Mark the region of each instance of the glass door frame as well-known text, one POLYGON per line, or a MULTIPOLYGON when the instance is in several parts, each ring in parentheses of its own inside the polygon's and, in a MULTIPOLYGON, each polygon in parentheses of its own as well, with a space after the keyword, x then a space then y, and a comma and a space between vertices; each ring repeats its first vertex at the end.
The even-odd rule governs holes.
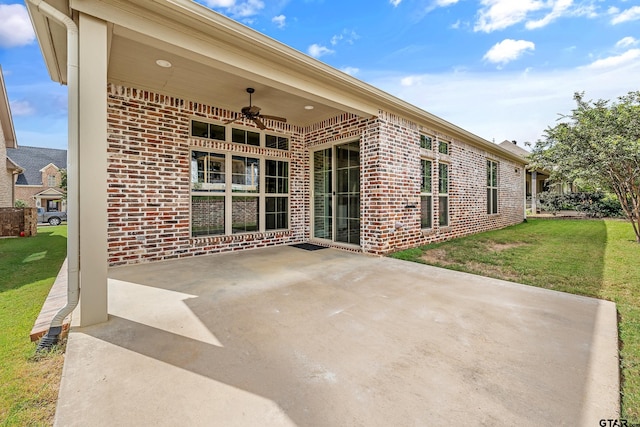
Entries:
MULTIPOLYGON (((359 184, 359 212, 358 219, 359 235, 358 244, 344 242, 337 240, 337 224, 338 220, 337 215, 338 207, 337 202, 338 198, 337 189, 338 180, 336 150, 338 146, 350 144, 356 142, 360 145, 361 138, 347 139, 323 144, 310 148, 309 156, 310 174, 310 239, 321 242, 352 248, 361 248, 362 230, 362 209, 361 205, 362 197, 361 191, 362 187, 362 160, 359 155, 359 172, 358 176, 359 184), (325 238, 315 237, 315 211, 315 171, 314 156, 316 152, 326 150, 331 148, 331 229, 331 239, 325 238)), ((359 154, 362 152, 359 146, 359 154)))

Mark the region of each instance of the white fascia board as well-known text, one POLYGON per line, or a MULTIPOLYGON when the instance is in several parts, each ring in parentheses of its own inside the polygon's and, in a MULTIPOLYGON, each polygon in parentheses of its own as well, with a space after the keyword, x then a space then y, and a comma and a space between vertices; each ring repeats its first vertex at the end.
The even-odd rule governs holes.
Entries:
POLYGON ((66 63, 60 63, 61 59, 67 56, 60 57, 54 46, 53 35, 60 31, 55 27, 59 25, 49 20, 49 18, 39 11, 38 8, 28 1, 25 2, 43 57, 50 77, 54 81, 62 84, 66 84, 66 76, 63 75, 62 70, 66 70, 66 63))
POLYGON ((17 148, 17 142, 16 135, 7 92, 1 66, 0 67, 0 124, 4 138, 6 148, 17 148))
POLYGON ((71 6, 75 9, 115 24, 114 33, 154 46, 171 50, 176 54, 253 80, 299 96, 363 116, 378 116, 382 110, 405 118, 418 124, 452 136, 524 165, 526 161, 499 146, 419 108, 264 35, 191 0, 155 0, 151 2, 142 0, 105 0, 98 2, 90 0, 71 0, 71 6))

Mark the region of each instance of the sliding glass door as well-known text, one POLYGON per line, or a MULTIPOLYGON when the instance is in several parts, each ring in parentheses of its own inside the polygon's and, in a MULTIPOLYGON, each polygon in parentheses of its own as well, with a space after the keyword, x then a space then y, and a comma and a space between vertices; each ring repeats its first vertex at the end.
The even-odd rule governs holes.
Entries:
POLYGON ((313 152, 313 237, 337 242, 360 245, 360 164, 359 141, 355 141, 350 143, 338 145, 328 148, 313 152))

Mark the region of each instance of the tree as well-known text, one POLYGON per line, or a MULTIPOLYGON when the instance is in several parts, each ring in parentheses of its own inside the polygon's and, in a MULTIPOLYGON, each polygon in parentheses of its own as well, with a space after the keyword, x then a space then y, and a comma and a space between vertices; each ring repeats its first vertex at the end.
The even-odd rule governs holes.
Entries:
POLYGON ((62 189, 63 195, 63 199, 66 199, 67 195, 67 170, 65 169, 61 169, 60 171, 61 175, 61 179, 60 188, 62 189))
POLYGON ((530 158, 533 167, 540 168, 551 171, 550 181, 580 182, 602 191, 610 192, 616 195, 627 218, 632 224, 636 237, 636 241, 640 244, 640 91, 632 91, 611 104, 608 100, 586 101, 583 93, 574 93, 574 99, 577 105, 570 115, 561 115, 558 125, 546 129, 544 137, 536 143, 530 158))

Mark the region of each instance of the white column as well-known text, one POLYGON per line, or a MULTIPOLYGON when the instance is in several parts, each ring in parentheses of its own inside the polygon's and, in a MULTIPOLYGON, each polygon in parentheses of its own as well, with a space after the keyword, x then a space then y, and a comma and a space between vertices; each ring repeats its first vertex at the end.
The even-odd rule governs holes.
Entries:
POLYGON ((81 13, 79 17, 79 174, 80 296, 80 326, 86 326, 107 321, 107 269, 108 265, 107 250, 107 106, 106 95, 107 73, 107 27, 105 22, 81 13))
POLYGON ((531 174, 531 195, 532 201, 531 203, 532 213, 534 216, 537 212, 537 173, 534 169, 531 174))

